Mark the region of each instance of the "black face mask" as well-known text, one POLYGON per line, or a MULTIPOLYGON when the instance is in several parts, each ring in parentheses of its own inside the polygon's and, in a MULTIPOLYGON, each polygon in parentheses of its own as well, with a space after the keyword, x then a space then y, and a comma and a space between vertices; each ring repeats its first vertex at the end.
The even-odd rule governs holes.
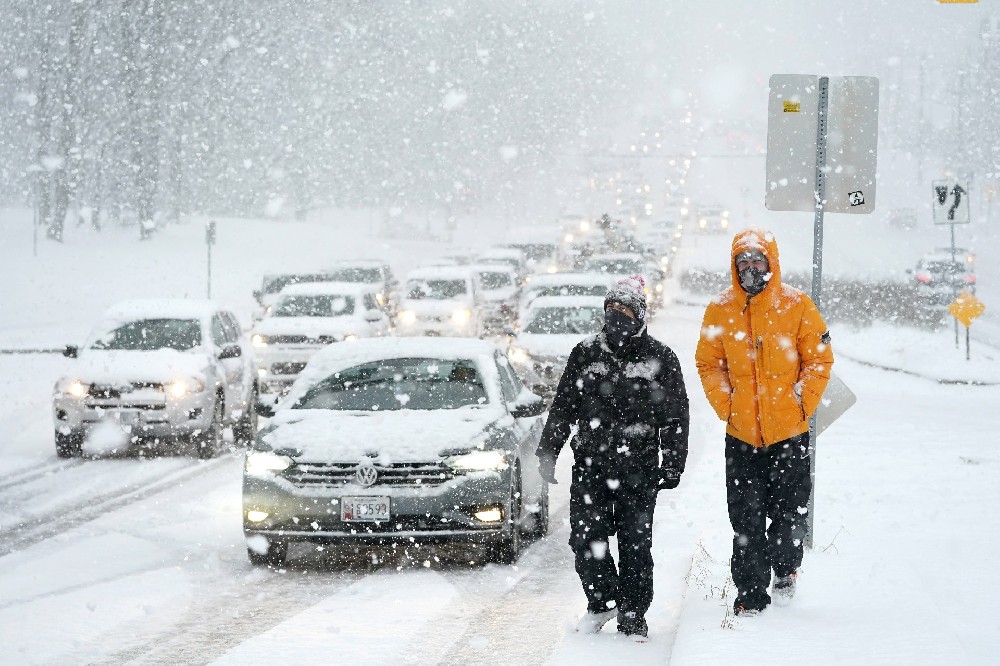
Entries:
POLYGON ((616 350, 622 347, 629 339, 637 334, 643 326, 642 322, 632 318, 627 315, 616 310, 608 310, 606 313, 606 318, 604 330, 606 339, 609 346, 612 350, 616 350))
POLYGON ((745 291, 751 296, 756 295, 763 291, 767 284, 765 277, 768 272, 749 266, 738 273, 740 284, 745 291))

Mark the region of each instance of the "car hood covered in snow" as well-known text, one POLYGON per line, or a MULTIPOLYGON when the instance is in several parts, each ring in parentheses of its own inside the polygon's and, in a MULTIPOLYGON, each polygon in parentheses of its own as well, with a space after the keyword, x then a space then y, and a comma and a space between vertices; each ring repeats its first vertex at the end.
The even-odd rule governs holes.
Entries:
POLYGON ((491 426, 500 419, 510 418, 498 407, 464 407, 458 409, 385 411, 377 412, 284 409, 278 412, 260 435, 259 442, 274 450, 289 449, 296 460, 308 462, 356 462, 365 457, 384 465, 400 462, 424 462, 437 460, 445 454, 487 446, 491 426))
POLYGON ((71 365, 67 371, 67 377, 89 383, 149 382, 153 383, 185 378, 192 378, 204 380, 208 361, 207 354, 195 351, 181 352, 171 349, 164 349, 153 351, 108 351, 87 349, 71 365))
POLYGON ((512 344, 522 349, 532 356, 537 357, 558 357, 567 358, 575 345, 582 341, 586 336, 575 334, 540 334, 520 333, 512 344))

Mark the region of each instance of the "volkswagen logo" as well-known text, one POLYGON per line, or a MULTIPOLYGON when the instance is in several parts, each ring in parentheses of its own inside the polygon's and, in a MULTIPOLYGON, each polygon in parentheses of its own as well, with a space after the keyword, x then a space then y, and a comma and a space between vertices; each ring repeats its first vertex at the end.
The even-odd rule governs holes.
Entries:
POLYGON ((378 472, 374 467, 367 465, 359 467, 358 468, 355 473, 355 480, 361 485, 367 487, 374 485, 378 479, 378 472))

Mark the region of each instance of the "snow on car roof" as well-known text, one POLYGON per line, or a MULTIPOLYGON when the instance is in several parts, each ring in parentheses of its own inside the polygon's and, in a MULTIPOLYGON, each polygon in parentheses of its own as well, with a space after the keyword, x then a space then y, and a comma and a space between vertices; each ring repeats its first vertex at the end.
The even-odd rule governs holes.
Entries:
POLYGON ((523 259, 523 253, 520 249, 500 247, 492 247, 478 254, 478 258, 512 258, 523 259))
POLYGON ((510 275, 514 275, 514 272, 509 265, 503 264, 468 264, 463 267, 475 272, 504 273, 510 275))
POLYGON ((587 258, 593 260, 631 260, 646 261, 642 254, 635 253, 603 253, 599 254, 595 254, 587 258))
POLYGON ((216 302, 205 299, 172 299, 133 299, 120 302, 107 309, 103 315, 105 319, 120 321, 126 321, 157 318, 178 319, 196 319, 203 320, 208 318, 221 309, 216 302))
POLYGON ((407 275, 407 279, 439 279, 443 278, 462 279, 468 279, 472 277, 472 272, 466 264, 462 266, 442 266, 424 267, 412 270, 407 275))
POLYGON ((613 280, 604 274, 592 273, 567 272, 565 273, 543 274, 534 276, 528 288, 533 289, 537 287, 547 287, 567 284, 578 285, 611 285, 613 280))
POLYGON ((369 284, 359 283, 335 282, 322 282, 318 283, 298 283, 286 286, 281 290, 280 295, 351 295, 355 296, 362 295, 366 293, 372 293, 372 288, 369 284))
POLYGON ((604 298, 599 296, 543 296, 532 301, 528 309, 530 311, 548 307, 573 308, 593 308, 604 309, 604 298))
POLYGON ((382 269, 387 267, 387 263, 376 259, 361 259, 357 260, 346 260, 338 261, 331 266, 328 270, 335 271, 352 268, 365 269, 382 269))
MULTIPOLYGON (((483 340, 464 338, 399 337, 395 338, 372 338, 332 344, 313 355, 281 404, 290 406, 314 383, 336 372, 362 364, 397 358, 436 358, 444 360, 464 359, 476 361, 488 384, 498 379, 494 359, 499 349, 495 344, 483 340)), ((497 399, 488 385, 487 389, 491 402, 497 399)))

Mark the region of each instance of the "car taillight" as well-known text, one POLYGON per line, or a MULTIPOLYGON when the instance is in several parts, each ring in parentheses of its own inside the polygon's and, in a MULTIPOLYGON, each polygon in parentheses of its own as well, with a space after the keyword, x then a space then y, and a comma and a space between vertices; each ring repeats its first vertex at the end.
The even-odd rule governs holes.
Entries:
POLYGON ((932 282, 932 280, 930 276, 921 274, 916 276, 917 281, 923 283, 928 284, 932 282))
POLYGON ((968 284, 975 284, 976 280, 975 276, 973 275, 968 275, 963 278, 963 283, 968 284))

